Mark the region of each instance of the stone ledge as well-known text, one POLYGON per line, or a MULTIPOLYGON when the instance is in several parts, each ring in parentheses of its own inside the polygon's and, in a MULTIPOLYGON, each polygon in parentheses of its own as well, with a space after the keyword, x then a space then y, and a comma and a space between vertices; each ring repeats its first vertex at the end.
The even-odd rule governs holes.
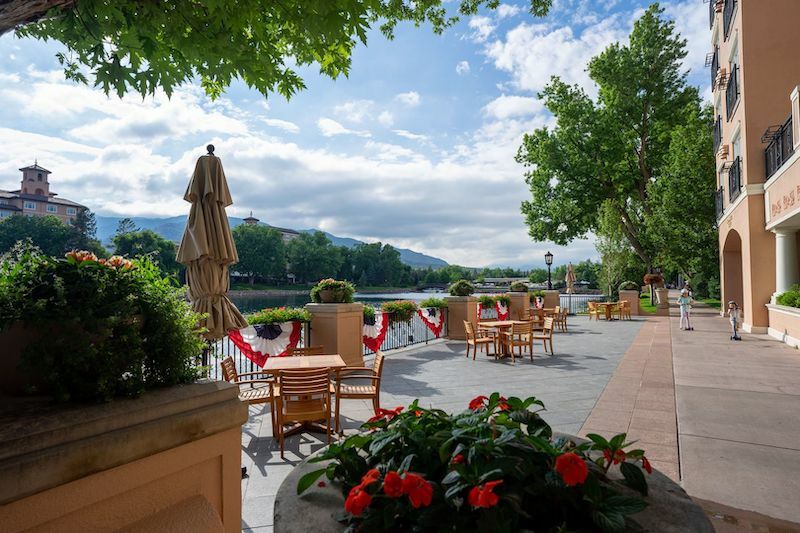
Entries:
POLYGON ((305 307, 312 315, 317 314, 333 314, 353 312, 363 312, 363 304, 359 303, 310 303, 305 305, 305 307))
POLYGON ((0 505, 5 503, 205 437, 242 425, 248 418, 247 406, 238 400, 238 388, 227 383, 204 381, 198 383, 151 391, 137 399, 122 400, 100 405, 57 405, 41 399, 4 398, 0 410, 0 505))

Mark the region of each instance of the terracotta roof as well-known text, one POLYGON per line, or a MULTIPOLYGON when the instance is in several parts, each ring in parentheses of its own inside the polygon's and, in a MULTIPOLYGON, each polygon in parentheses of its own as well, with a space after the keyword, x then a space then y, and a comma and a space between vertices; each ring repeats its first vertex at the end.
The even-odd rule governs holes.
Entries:
POLYGON ((35 170, 45 172, 49 174, 53 172, 46 169, 45 169, 37 164, 35 164, 30 166, 21 168, 19 169, 20 171, 29 170, 35 170))

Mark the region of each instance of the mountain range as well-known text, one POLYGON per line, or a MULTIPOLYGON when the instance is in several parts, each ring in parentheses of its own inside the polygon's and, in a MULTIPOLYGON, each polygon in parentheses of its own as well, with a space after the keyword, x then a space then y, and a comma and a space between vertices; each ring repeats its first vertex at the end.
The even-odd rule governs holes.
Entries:
MULTIPOLYGON (((182 237, 183 231, 186 224, 187 214, 165 218, 145 217, 129 217, 139 229, 149 229, 169 240, 178 243, 182 237)), ((402 262, 414 268, 439 268, 449 265, 445 260, 408 249, 395 247, 399 253, 402 262)), ((109 245, 116 231, 119 221, 126 217, 98 216, 96 217, 97 227, 97 238, 105 245, 109 245)), ((340 237, 323 231, 334 245, 352 248, 365 242, 347 237, 340 237)), ((235 217, 229 217, 230 227, 234 228, 240 224, 244 223, 243 219, 235 217)), ((312 233, 319 230, 313 229, 296 230, 305 233, 312 233)))

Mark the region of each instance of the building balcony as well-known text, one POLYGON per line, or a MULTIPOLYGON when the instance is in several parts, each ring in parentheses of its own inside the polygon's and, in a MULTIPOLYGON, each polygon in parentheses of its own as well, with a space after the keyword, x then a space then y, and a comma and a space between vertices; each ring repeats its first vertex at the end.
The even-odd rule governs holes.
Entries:
POLYGON ((713 143, 714 153, 717 154, 719 150, 722 138, 722 120, 719 114, 714 124, 713 137, 713 143))
POLYGON ((740 93, 738 80, 739 74, 739 65, 733 65, 727 82, 726 93, 726 108, 727 120, 730 121, 738 103, 740 93))
POLYGON ((715 199, 716 215, 718 220, 721 218, 724 212, 724 197, 723 199, 724 190, 721 186, 714 192, 715 199))
MULTIPOLYGON (((738 0, 725 0, 723 10, 723 25, 724 39, 727 40, 729 36, 733 21, 737 3, 738 0)), ((711 4, 716 3, 712 1, 711 4)))
POLYGON ((719 47, 715 47, 713 53, 710 64, 711 72, 711 82, 712 90, 714 89, 719 71, 720 66, 719 63, 719 47))
POLYGON ((733 203, 737 199, 740 194, 742 186, 742 180, 741 157, 737 156, 728 169, 729 203, 733 203))
POLYGON ((793 120, 791 114, 784 123, 780 126, 768 129, 761 141, 770 141, 765 150, 766 178, 768 179, 778 171, 794 152, 793 127, 793 120))

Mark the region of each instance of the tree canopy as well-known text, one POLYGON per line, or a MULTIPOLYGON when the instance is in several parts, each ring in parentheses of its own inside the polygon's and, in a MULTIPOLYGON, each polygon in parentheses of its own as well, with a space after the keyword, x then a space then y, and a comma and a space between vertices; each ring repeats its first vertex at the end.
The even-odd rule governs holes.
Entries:
POLYGON ((134 231, 118 232, 113 239, 116 254, 129 257, 148 256, 158 264, 160 270, 166 274, 177 274, 182 267, 176 260, 177 247, 175 243, 164 238, 151 230, 140 230, 134 231))
POLYGON ((302 282, 315 282, 321 279, 335 276, 339 271, 342 262, 342 258, 339 247, 335 247, 323 232, 317 231, 313 233, 302 233, 296 238, 289 242, 287 248, 287 257, 290 271, 302 282))
MULTIPOLYGON (((85 71, 106 93, 114 92, 120 96, 131 90, 147 96, 160 87, 170 96, 175 87, 198 77, 206 93, 215 99, 237 78, 264 95, 277 92, 288 98, 306 86, 296 68, 317 64, 321 73, 334 79, 349 72, 353 50, 358 42, 366 44, 368 31, 377 23, 386 38, 392 38, 398 23, 429 24, 437 34, 465 15, 473 15, 482 7, 495 9, 500 0, 459 0, 456 13, 448 13, 444 0, 367 0, 363 1, 301 0, 238 0, 234 6, 226 0, 198 0, 190 2, 157 2, 86 0, 45 0, 34 2, 27 0, 10 0, 0 3, 0 35, 14 28, 18 36, 60 41, 68 51, 57 55, 67 78, 84 83, 89 81, 85 71)), ((553 0, 530 0, 530 12, 538 17, 546 15, 553 0)))
POLYGON ((106 256, 107 252, 95 237, 96 224, 94 214, 87 210, 80 210, 72 225, 67 225, 55 216, 32 216, 14 215, 0 220, 0 253, 4 253, 10 250, 18 241, 28 239, 45 254, 55 256, 61 256, 65 253, 74 249, 91 251, 100 257, 106 256))
MULTIPOLYGON (((569 86, 555 76, 540 96, 556 119, 555 129, 541 128, 525 136, 516 160, 531 169, 525 175, 533 197, 521 205, 532 238, 563 244, 592 232, 603 235, 620 235, 649 269, 657 258, 657 244, 647 226, 660 198, 654 198, 652 184, 668 178, 673 132, 700 114, 700 99, 696 88, 688 86, 682 61, 686 55, 686 43, 674 30, 674 23, 663 18, 663 10, 655 3, 635 22, 627 44, 615 43, 589 62, 588 75, 598 84, 598 96, 595 102, 579 86, 569 86)), ((698 154, 700 161, 687 161, 697 174, 704 172, 713 154, 709 149, 707 154, 698 154)), ((706 194, 695 187, 686 194, 706 194)))
POLYGON ((286 276, 286 252, 281 233, 275 229, 261 225, 240 224, 232 232, 240 261, 234 265, 233 269, 248 276, 252 285, 257 277, 276 279, 282 282, 286 276))

